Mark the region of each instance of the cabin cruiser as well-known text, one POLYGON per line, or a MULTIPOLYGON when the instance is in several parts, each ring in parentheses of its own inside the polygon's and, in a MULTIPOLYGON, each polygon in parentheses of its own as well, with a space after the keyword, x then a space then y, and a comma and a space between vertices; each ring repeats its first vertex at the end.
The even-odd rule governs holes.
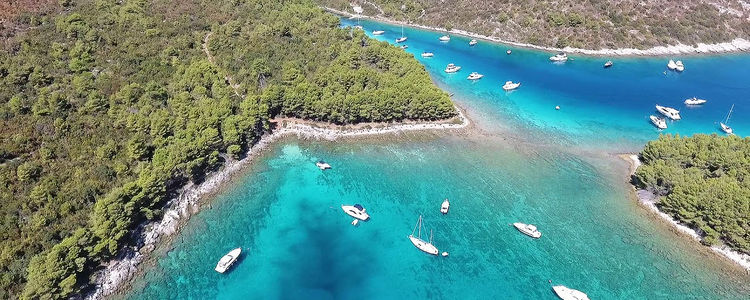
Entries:
POLYGON ((695 97, 687 99, 683 102, 687 105, 701 105, 706 103, 707 101, 707 100, 696 98, 698 97, 695 97))
POLYGON ((513 52, 509 49, 509 50, 506 51, 506 54, 509 55, 513 52))
POLYGON ((652 115, 650 115, 650 119, 653 125, 654 124, 657 128, 662 129, 666 129, 667 127, 666 121, 664 118, 660 118, 656 116, 652 115))
POLYGON ((542 233, 538 231, 535 225, 530 224, 518 223, 513 223, 513 226, 517 229, 524 234, 534 238, 540 238, 542 233))
POLYGON ((566 54, 564 53, 559 53, 549 58, 551 60, 549 61, 558 62, 563 62, 568 60, 568 58, 566 54))
POLYGON ((371 33, 374 35, 381 35, 385 33, 385 31, 381 30, 376 30, 371 33))
POLYGON ((613 62, 610 60, 611 61, 607 61, 604 65, 604 68, 608 68, 612 66, 613 66, 613 62))
POLYGON ((329 164, 324 161, 321 160, 321 161, 316 162, 316 166, 322 170, 330 169, 332 167, 329 164))
POLYGON ((432 230, 430 236, 430 242, 425 241, 421 239, 422 218, 421 214, 417 223, 411 235, 408 236, 413 245, 422 251, 432 255, 438 255, 439 251, 432 243, 432 230), (414 236, 415 231, 417 231, 417 227, 419 230, 417 236, 414 236))
POLYGON ((237 260, 239 257, 241 253, 241 248, 237 248, 232 250, 221 258, 217 264, 216 268, 215 266, 215 271, 222 273, 226 272, 237 260))
POLYGON ((677 68, 677 64, 675 63, 676 62, 670 59, 667 65, 668 69, 671 70, 675 70, 677 68))
POLYGON ((407 49, 408 47, 408 45, 403 45, 399 47, 402 49, 407 49))
POLYGON ((395 41, 396 43, 400 43, 406 41, 407 39, 407 37, 403 37, 403 36, 401 37, 396 39, 395 41))
POLYGON ((440 210, 442 214, 447 214, 449 209, 450 204, 448 199, 446 198, 443 202, 440 210))
POLYGON ((682 61, 677 60, 679 61, 676 61, 675 63, 676 67, 675 70, 679 72, 685 71, 684 70, 684 66, 682 62, 682 61))
POLYGON ((369 214, 367 214, 366 210, 363 206, 359 204, 356 204, 352 206, 348 205, 342 205, 341 207, 344 212, 349 215, 355 218, 360 220, 365 221, 369 218, 369 214))
POLYGON ((517 89, 521 84, 520 82, 518 83, 514 83, 511 81, 506 81, 502 88, 506 91, 510 91, 511 90, 517 89))
POLYGON ((670 107, 666 107, 658 105, 655 106, 655 107, 657 111, 658 111, 665 116, 670 118, 671 119, 676 120, 680 120, 681 119, 679 111, 675 109, 670 107))
POLYGON ((450 41, 450 36, 448 35, 443 35, 445 36, 441 36, 439 39, 440 41, 445 42, 450 41))
POLYGON ((477 44, 479 42, 475 39, 473 39, 469 42, 469 46, 473 46, 477 44))
POLYGON ((420 55, 423 57, 432 57, 435 55, 431 52, 424 52, 420 55))
POLYGON ((588 296, 584 293, 575 289, 571 289, 561 285, 557 285, 552 287, 554 291, 559 298, 563 300, 589 300, 588 296))
POLYGON ((467 79, 472 80, 476 80, 480 79, 485 75, 480 74, 476 72, 472 72, 467 78, 467 79))
POLYGON ((454 73, 460 70, 462 68, 459 66, 457 66, 452 63, 451 63, 447 65, 445 71, 447 73, 454 73))

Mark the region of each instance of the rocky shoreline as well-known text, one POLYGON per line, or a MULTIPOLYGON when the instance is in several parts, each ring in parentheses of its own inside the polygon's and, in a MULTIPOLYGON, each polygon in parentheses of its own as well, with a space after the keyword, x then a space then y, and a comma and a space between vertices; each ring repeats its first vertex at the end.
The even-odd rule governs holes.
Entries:
POLYGON ((393 20, 377 16, 356 15, 346 12, 327 7, 323 7, 326 11, 343 16, 364 18, 391 24, 402 25, 434 31, 450 33, 519 47, 534 49, 552 52, 559 52, 574 53, 595 56, 655 56, 678 55, 693 55, 700 54, 741 52, 750 51, 750 41, 741 38, 737 38, 731 41, 713 44, 709 44, 699 43, 695 46, 683 44, 653 47, 648 49, 622 48, 614 49, 587 49, 568 47, 560 48, 540 46, 526 43, 515 42, 462 30, 455 29, 449 30, 442 28, 409 23, 393 20))
POLYGON ((271 133, 264 136, 248 150, 246 157, 240 160, 228 161, 220 170, 208 175, 206 180, 200 184, 189 183, 181 189, 176 197, 167 202, 162 219, 155 222, 141 225, 134 247, 128 247, 106 265, 103 270, 97 272, 93 290, 84 297, 88 299, 100 299, 116 293, 129 281, 139 274, 140 265, 156 247, 160 241, 179 232, 180 228, 192 215, 198 211, 202 200, 215 192, 228 182, 264 150, 281 138, 287 136, 296 136, 302 139, 312 139, 335 140, 341 138, 372 135, 391 134, 410 131, 461 129, 469 126, 470 122, 461 109, 456 107, 458 114, 455 118, 447 121, 399 123, 395 124, 374 123, 365 128, 348 129, 344 127, 320 122, 313 122, 295 119, 286 119, 283 125, 271 133))

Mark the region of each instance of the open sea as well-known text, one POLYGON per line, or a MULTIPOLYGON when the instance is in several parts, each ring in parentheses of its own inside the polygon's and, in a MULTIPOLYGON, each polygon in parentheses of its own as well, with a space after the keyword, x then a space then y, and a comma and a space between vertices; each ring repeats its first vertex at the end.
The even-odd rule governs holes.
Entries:
MULTIPOLYGON (((476 127, 452 132, 404 133, 397 136, 377 136, 335 142, 286 139, 274 145, 187 224, 171 244, 161 247, 154 262, 121 298, 136 299, 556 299, 549 281, 586 292, 591 299, 750 299, 750 276, 697 243, 679 234, 630 198, 626 163, 612 154, 639 151, 644 143, 663 134, 721 133, 718 124, 735 103, 730 124, 738 135, 750 135, 750 54, 645 58, 615 58, 575 56, 566 63, 550 63, 548 53, 480 41, 470 48, 468 38, 453 35, 448 43, 437 41, 441 33, 404 27, 408 48, 430 73, 434 81, 464 107, 476 127), (436 247, 451 254, 447 257, 435 257, 418 251, 407 238, 421 214, 427 231, 432 230, 436 247), (669 128, 660 132, 648 121, 656 103, 681 110, 681 121, 668 121, 669 128), (218 274, 213 269, 219 258, 235 247, 243 247, 242 257, 228 273, 218 274), (361 203, 372 217, 355 228, 340 205, 361 203), (537 240, 524 236, 509 224, 514 222, 535 223, 543 235, 537 240), (683 60, 686 69, 681 74, 667 70, 666 63, 671 58, 683 60), (686 107, 682 101, 692 96, 709 100, 703 107, 686 107), (523 83, 519 89, 507 93, 500 88, 508 80, 523 83), (450 75, 442 71, 449 62, 463 67, 460 72, 450 75), (451 211, 445 216, 438 211, 444 198, 451 199, 451 211), (465 79, 472 70, 486 75, 475 83, 465 79), (314 163, 322 158, 334 167, 321 172, 314 163), (435 53, 434 58, 421 58, 423 50, 435 53), (615 62, 611 69, 601 67, 609 58, 615 62)), ((379 29, 387 32, 375 39, 392 42, 401 35, 401 27, 364 20, 359 22, 368 33, 379 29)), ((342 26, 355 24, 356 20, 342 19, 342 26)))

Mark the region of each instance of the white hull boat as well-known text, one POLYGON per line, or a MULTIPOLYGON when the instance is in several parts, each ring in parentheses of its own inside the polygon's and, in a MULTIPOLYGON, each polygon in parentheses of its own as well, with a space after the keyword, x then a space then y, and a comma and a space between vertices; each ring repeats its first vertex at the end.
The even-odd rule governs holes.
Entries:
POLYGON ((681 119, 680 112, 674 108, 661 106, 660 105, 656 105, 655 107, 658 112, 671 119, 675 120, 679 120, 681 119))
POLYGON ((472 72, 467 78, 469 80, 477 80, 483 78, 484 75, 480 74, 476 72, 472 72))
POLYGON ((402 49, 407 49, 408 47, 408 45, 403 45, 399 47, 402 49))
POLYGON ((385 31, 381 30, 376 30, 371 33, 374 35, 381 35, 385 33, 385 31))
POLYGON ((399 37, 401 38, 397 38, 395 41, 396 43, 400 43, 406 41, 407 39, 407 37, 399 37))
POLYGON ((683 64, 682 61, 676 61, 675 64, 676 67, 675 68, 676 71, 681 72, 685 70, 683 69, 685 69, 683 64))
POLYGON ((708 101, 704 99, 700 99, 696 97, 692 97, 694 98, 687 99, 683 102, 687 105, 701 105, 706 103, 708 101))
POLYGON ((666 129, 667 127, 666 120, 662 118, 657 117, 653 115, 650 115, 650 119, 653 125, 660 129, 666 129))
POLYGON ((421 214, 417 223, 411 235, 408 236, 413 245, 423 252, 433 255, 438 255, 439 251, 432 243, 432 231, 430 237, 430 242, 425 241, 421 239, 422 218, 421 214), (414 233, 418 230, 418 235, 414 237, 414 233))
POLYGON ((568 60, 568 58, 566 54, 564 53, 560 53, 548 58, 551 60, 549 61, 558 62, 563 62, 568 60))
POLYGON ((241 253, 241 248, 237 248, 232 250, 220 259, 215 268, 215 271, 222 273, 226 272, 237 260, 239 257, 241 253))
POLYGON ((473 39, 469 42, 469 46, 473 46, 477 44, 478 43, 477 40, 473 39))
POLYGON ((448 64, 445 70, 446 73, 453 73, 457 72, 462 68, 459 66, 457 66, 451 63, 452 64, 448 64))
POLYGON ((733 110, 734 105, 733 104, 727 116, 723 122, 720 122, 721 129, 726 133, 732 135, 733 133, 733 129, 729 126, 727 125, 731 116, 731 114, 733 110))
POLYGON ((442 36, 438 39, 442 42, 446 42, 450 41, 450 37, 449 35, 446 35, 442 36))
POLYGON ((421 56, 427 58, 432 57, 435 55, 431 52, 423 52, 421 55, 421 56))
POLYGON ((342 205, 341 207, 344 212, 350 216, 360 220, 365 221, 369 219, 369 214, 367 214, 366 209, 362 206, 360 204, 356 204, 354 205, 342 205))
POLYGON ((449 210, 450 204, 448 199, 445 199, 442 204, 440 210, 442 214, 447 214, 449 210))
POLYGON ((563 300, 590 300, 588 296, 584 293, 580 291, 572 289, 566 287, 561 285, 557 285, 552 287, 554 291, 559 298, 563 300))
POLYGON ((506 91, 508 91, 516 89, 519 87, 520 87, 521 83, 514 83, 511 81, 506 81, 502 88, 506 91))
POLYGON ((535 226, 531 224, 517 223, 513 223, 513 226, 522 233, 533 238, 540 238, 541 236, 541 232, 539 232, 535 226))
POLYGON ((512 54, 512 50, 507 50, 506 53, 508 55, 512 54))
POLYGON ((322 170, 330 169, 332 167, 329 164, 324 161, 318 161, 317 163, 316 161, 316 166, 322 170))
POLYGON ((669 60, 668 64, 667 65, 668 69, 671 70, 676 70, 677 66, 677 65, 673 60, 669 60))

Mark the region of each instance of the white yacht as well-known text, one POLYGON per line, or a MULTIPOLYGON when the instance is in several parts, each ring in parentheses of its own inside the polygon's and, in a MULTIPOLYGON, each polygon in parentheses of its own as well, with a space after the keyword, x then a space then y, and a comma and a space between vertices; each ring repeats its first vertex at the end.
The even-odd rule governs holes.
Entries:
POLYGON ((403 37, 403 36, 401 37, 396 39, 395 41, 396 43, 400 43, 406 41, 407 39, 407 37, 403 37))
POLYGON ((385 33, 385 31, 381 30, 376 30, 371 33, 374 35, 381 35, 385 33))
POLYGON ((687 99, 683 102, 687 105, 701 105, 706 103, 708 101, 704 99, 700 99, 696 97, 692 97, 692 98, 687 99))
POLYGON ((517 229, 524 234, 534 238, 540 238, 542 233, 538 231, 535 225, 530 224, 518 223, 513 223, 513 226, 517 229))
POLYGON ((329 164, 324 161, 321 160, 321 161, 316 162, 316 166, 322 170, 330 169, 332 167, 329 164))
POLYGON ((666 121, 664 118, 660 118, 656 116, 652 115, 650 115, 650 119, 653 125, 654 124, 657 128, 662 129, 666 129, 667 127, 666 121))
POLYGON ((670 59, 667 65, 668 69, 671 70, 675 70, 677 67, 676 62, 670 59))
POLYGON ((609 68, 613 66, 613 62, 610 60, 606 62, 605 63, 603 66, 605 68, 609 68))
POLYGON ((467 79, 472 80, 476 80, 480 79, 485 75, 480 74, 476 72, 472 72, 467 78, 467 79))
POLYGON ((349 215, 355 218, 360 220, 365 221, 369 218, 369 214, 367 214, 366 210, 363 206, 359 204, 356 204, 352 206, 348 205, 342 205, 341 207, 344 212, 349 215))
POLYGON ((236 261, 239 257, 241 253, 241 248, 237 248, 232 250, 220 259, 215 268, 215 271, 222 273, 226 272, 236 261))
POLYGON ((563 53, 559 53, 555 55, 550 57, 550 61, 557 62, 563 62, 568 60, 567 54, 563 53))
POLYGON ((457 66, 452 63, 451 63, 447 65, 445 71, 447 73, 453 73, 457 72, 462 68, 459 66, 457 66))
POLYGON ((479 42, 475 39, 473 39, 469 42, 469 46, 473 46, 477 44, 479 42))
POLYGON ((445 36, 441 36, 439 39, 440 41, 445 42, 450 41, 450 36, 448 35, 443 35, 445 36))
POLYGON ((440 210, 442 214, 446 214, 448 213, 450 204, 448 199, 446 198, 443 202, 440 210))
POLYGON ((518 83, 514 83, 511 81, 506 81, 502 88, 506 91, 510 91, 511 90, 517 89, 521 84, 520 82, 518 83))
POLYGON ((720 122, 721 129, 726 133, 732 135, 733 133, 733 129, 729 126, 727 125, 731 116, 732 111, 734 106, 734 104, 733 104, 727 116, 723 122, 720 122))
POLYGON ((432 255, 438 255, 439 251, 432 243, 432 230, 430 236, 430 241, 428 242, 421 239, 422 218, 421 214, 417 223, 411 235, 407 236, 410 240, 416 247, 422 251, 432 255), (418 230, 418 235, 414 237, 414 233, 418 230))
POLYGON ((658 111, 665 116, 671 119, 675 120, 679 120, 681 119, 680 112, 674 108, 661 106, 660 105, 656 105, 655 107, 657 111, 658 111))
POLYGON ((408 45, 403 45, 399 47, 402 49, 407 49, 408 47, 408 45))
POLYGON ((685 71, 683 70, 685 69, 683 64, 681 60, 680 62, 679 60, 675 62, 676 67, 675 70, 679 72, 685 71))
POLYGON ((552 287, 554 291, 559 298, 563 300, 590 300, 588 296, 583 292, 560 285, 552 287))
POLYGON ((430 52, 423 52, 421 55, 421 56, 426 58, 429 57, 433 57, 434 55, 434 53, 430 52))
POLYGON ((512 54, 512 49, 511 51, 510 49, 506 51, 507 56, 508 55, 512 54))

